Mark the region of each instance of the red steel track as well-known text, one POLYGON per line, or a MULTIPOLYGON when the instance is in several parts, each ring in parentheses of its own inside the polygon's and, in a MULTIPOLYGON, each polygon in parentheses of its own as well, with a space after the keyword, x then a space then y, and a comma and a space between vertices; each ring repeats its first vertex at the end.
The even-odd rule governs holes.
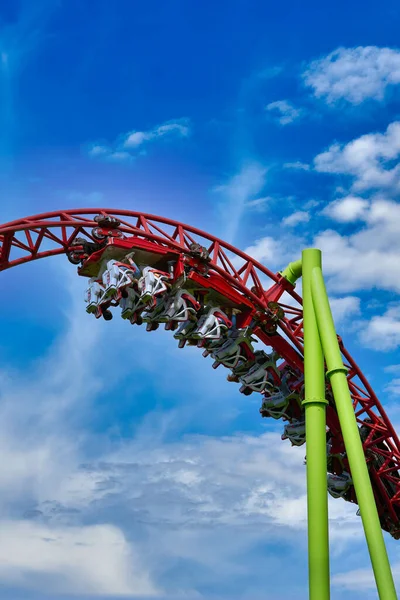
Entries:
MULTIPOLYGON (((173 256, 191 255, 191 244, 197 243, 206 248, 209 254, 208 276, 219 275, 218 281, 224 281, 219 292, 227 296, 234 293, 245 301, 258 323, 254 333, 261 341, 275 350, 295 372, 303 373, 303 347, 302 300, 289 282, 236 248, 198 229, 161 217, 125 210, 91 208, 60 211, 32 216, 0 225, 0 271, 41 258, 67 253, 77 236, 93 241, 92 228, 98 226, 93 217, 100 214, 116 217, 121 223, 115 243, 126 243, 127 248, 139 248, 149 253, 168 253, 173 256), (269 302, 279 302, 284 312, 276 327, 270 326, 274 319, 268 306, 269 302)), ((379 401, 360 369, 350 355, 339 338, 344 363, 348 370, 347 376, 357 421, 363 428, 363 444, 383 530, 390 532, 396 539, 400 538, 400 443, 391 423, 379 401)), ((327 412, 327 422, 332 438, 332 454, 337 455, 345 451, 339 423, 333 399, 327 383, 327 396, 330 400, 327 412)), ((339 475, 342 468, 336 460, 335 470, 339 475)), ((357 502, 353 488, 350 501, 357 502)), ((113 243, 112 231, 108 243, 113 243)), ((343 462, 349 471, 346 457, 343 462)))

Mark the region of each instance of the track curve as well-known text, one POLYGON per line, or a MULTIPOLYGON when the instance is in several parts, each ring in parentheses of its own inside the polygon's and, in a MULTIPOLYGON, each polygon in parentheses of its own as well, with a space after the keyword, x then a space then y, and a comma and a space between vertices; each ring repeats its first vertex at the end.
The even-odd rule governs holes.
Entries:
MULTIPOLYGON (((291 392, 288 408, 281 416, 289 424, 301 421, 301 402, 303 387, 303 342, 302 301, 292 285, 278 273, 274 273, 246 254, 221 240, 198 229, 162 217, 125 210, 91 208, 49 212, 13 221, 0 226, 0 271, 35 260, 61 254, 75 257, 81 252, 78 271, 81 276, 92 277, 98 273, 100 261, 106 256, 120 260, 132 251, 145 263, 160 268, 173 263, 173 279, 187 277, 193 289, 212 295, 222 304, 237 312, 238 329, 250 328, 253 335, 280 356, 274 378, 285 380, 291 392)), ((386 413, 365 377, 339 338, 343 361, 348 370, 347 377, 370 474, 382 527, 396 539, 400 539, 400 442, 386 413)), ((344 471, 351 476, 331 389, 327 382, 327 396, 329 403, 327 410, 327 441, 329 472, 340 477, 344 471)), ((342 495, 347 501, 358 503, 351 484, 342 495)), ((278 416, 260 408, 261 416, 278 416)))

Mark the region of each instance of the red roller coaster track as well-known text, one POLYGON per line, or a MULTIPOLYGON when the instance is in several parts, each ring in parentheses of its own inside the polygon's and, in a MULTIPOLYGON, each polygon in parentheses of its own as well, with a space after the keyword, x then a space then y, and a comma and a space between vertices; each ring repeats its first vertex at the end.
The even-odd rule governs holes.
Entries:
MULTIPOLYGON (((302 301, 289 282, 279 274, 275 274, 246 254, 219 239, 192 227, 161 217, 123 210, 93 208, 52 212, 29 217, 0 225, 0 271, 38 259, 70 252, 78 237, 86 238, 90 242, 98 242, 91 229, 99 226, 94 217, 100 214, 118 219, 119 226, 103 233, 108 245, 119 248, 126 253, 131 249, 139 249, 143 254, 170 257, 190 257, 192 265, 201 267, 201 260, 193 251, 193 243, 208 250, 207 271, 209 286, 227 298, 239 298, 247 307, 256 323, 254 333, 264 344, 273 348, 293 371, 303 374, 303 346, 302 301), (279 301, 285 293, 289 295, 288 305, 279 301), (276 313, 277 304, 283 309, 276 313)), ((366 379, 339 338, 344 363, 348 370, 347 378, 362 439, 382 527, 396 539, 400 539, 400 442, 389 419, 366 379)), ((339 456, 345 450, 334 402, 327 383, 327 396, 330 401, 327 411, 327 422, 332 442, 332 455, 339 456)), ((346 457, 342 460, 335 459, 333 471, 340 474, 344 467, 349 471, 346 457)), ((90 265, 84 265, 77 271, 82 275, 91 276, 90 265)), ((353 490, 347 499, 356 504, 357 500, 353 490)))

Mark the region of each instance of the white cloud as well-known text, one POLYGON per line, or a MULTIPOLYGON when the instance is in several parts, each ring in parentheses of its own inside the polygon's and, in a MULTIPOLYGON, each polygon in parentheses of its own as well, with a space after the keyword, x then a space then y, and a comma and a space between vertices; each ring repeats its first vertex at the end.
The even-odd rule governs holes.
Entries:
POLYGON ((133 157, 129 152, 121 151, 116 150, 118 151, 113 151, 108 154, 105 158, 109 161, 114 162, 123 162, 130 161, 134 158, 133 157))
POLYGON ((44 591, 49 588, 56 594, 64 593, 125 596, 138 595, 145 596, 154 595, 157 591, 150 581, 147 573, 121 532, 116 528, 109 525, 98 525, 78 527, 57 527, 26 521, 2 521, 0 524, 2 532, 0 539, 0 582, 22 586, 26 589, 33 589, 44 591))
POLYGON ((222 215, 227 223, 227 227, 225 232, 224 237, 228 242, 232 243, 237 235, 241 219, 249 202, 257 200, 265 185, 266 181, 267 168, 256 162, 251 162, 243 165, 240 171, 231 177, 228 182, 215 188, 214 192, 221 194, 223 200, 220 204, 220 208, 222 215))
POLYGON ((340 323, 344 321, 350 317, 360 314, 360 298, 352 296, 346 296, 348 297, 336 298, 329 298, 329 301, 333 316, 335 324, 340 323))
POLYGON ((388 290, 400 290, 400 283, 395 272, 397 268, 398 252, 394 250, 389 251, 376 247, 371 229, 364 231, 364 240, 360 239, 361 233, 349 237, 341 236, 338 232, 330 230, 323 231, 315 237, 313 246, 321 249, 323 253, 323 266, 325 274, 330 276, 330 286, 340 292, 346 292, 377 287, 388 290), (371 243, 370 249, 364 248, 367 241, 371 243))
MULTIPOLYGON (((306 530, 306 472, 303 463, 304 448, 293 448, 281 442, 279 433, 266 433, 260 436, 240 435, 215 438, 208 436, 192 436, 175 443, 155 443, 149 438, 129 440, 110 454, 101 456, 99 461, 75 473, 68 490, 63 493, 63 510, 77 509, 88 514, 92 503, 103 511, 107 506, 110 511, 115 506, 130 505, 133 517, 145 522, 158 524, 158 538, 162 540, 166 525, 176 527, 183 524, 194 532, 210 526, 225 528, 226 536, 230 536, 230 527, 247 524, 253 537, 252 526, 267 527, 270 535, 286 535, 292 530, 306 530), (274 461, 264 461, 273 452, 274 461), (232 464, 237 465, 232 472, 232 464), (161 502, 164 510, 159 510, 161 502)), ((335 533, 341 519, 345 518, 360 525, 353 506, 333 502, 332 527, 335 533)), ((37 507, 49 515, 53 514, 52 521, 57 522, 60 518, 52 509, 56 502, 37 507)), ((204 561, 208 559, 193 548, 191 554, 204 561)))
POLYGON ((347 223, 359 220, 366 216, 367 210, 370 204, 368 200, 355 196, 350 195, 334 201, 327 205, 321 213, 324 214, 339 222, 347 223))
POLYGON ((309 213, 305 211, 297 211, 286 217, 282 220, 282 224, 285 226, 293 227, 298 225, 299 224, 303 223, 307 223, 310 219, 311 218, 309 213))
POLYGON ((250 246, 245 249, 245 253, 257 261, 267 266, 273 262, 275 263, 278 256, 280 256, 280 251, 281 249, 279 241, 272 237, 267 237, 259 238, 254 244, 250 246))
POLYGON ((382 315, 376 315, 372 317, 370 321, 365 324, 365 328, 360 331, 360 340, 366 345, 372 349, 386 351, 393 350, 400 346, 400 305, 395 305, 388 308, 386 312, 382 315))
POLYGON ((393 161, 397 159, 400 153, 400 122, 393 122, 387 128, 386 133, 372 133, 364 135, 344 145, 336 143, 330 146, 328 150, 316 156, 314 160, 314 167, 317 172, 346 175, 353 179, 353 190, 361 190, 389 188, 400 190, 400 164, 393 165, 393 161))
POLYGON ((59 319, 60 334, 44 356, 37 356, 35 362, 13 372, 0 370, 1 391, 0 414, 0 451, 3 458, 0 464, 0 510, 2 517, 0 525, 3 534, 0 540, 0 582, 4 584, 53 593, 82 593, 125 595, 139 593, 155 593, 155 588, 150 581, 146 565, 139 562, 132 545, 125 538, 118 525, 105 522, 103 517, 97 525, 87 526, 76 518, 76 514, 64 514, 62 523, 50 523, 34 506, 53 498, 62 498, 68 489, 72 495, 82 494, 82 480, 78 490, 73 487, 74 474, 82 461, 82 446, 89 434, 82 434, 81 425, 100 390, 108 384, 101 372, 101 331, 85 312, 82 300, 83 280, 79 280, 66 263, 55 260, 54 271, 64 280, 68 293, 64 289, 61 298, 57 297, 57 288, 52 288, 53 302, 62 306, 59 319), (21 520, 24 515, 26 519, 37 518, 40 522, 21 520))
POLYGON ((145 132, 137 131, 131 133, 127 135, 125 143, 125 147, 135 147, 139 146, 146 141, 147 141, 152 138, 151 137, 151 132, 145 132))
POLYGON ((290 169, 294 169, 308 171, 310 170, 310 165, 306 163, 299 161, 294 161, 296 162, 292 162, 284 163, 283 167, 286 168, 290 169))
POLYGON ((333 104, 339 100, 344 100, 354 105, 358 105, 367 99, 382 101, 389 86, 400 84, 400 51, 389 48, 380 48, 375 46, 359 47, 352 48, 339 48, 325 57, 314 61, 309 65, 303 76, 306 85, 312 88, 315 95, 326 100, 329 104, 333 104))
POLYGON ((146 152, 142 147, 161 139, 168 139, 185 138, 190 135, 190 124, 189 119, 183 118, 173 121, 169 121, 157 126, 152 129, 145 131, 132 131, 126 134, 120 135, 111 145, 105 145, 97 143, 90 144, 87 152, 89 157, 115 162, 122 162, 131 161, 136 155, 144 155, 146 152))
POLYGON ((321 200, 311 199, 304 204, 304 208, 305 210, 309 210, 318 206, 321 204, 321 200))
POLYGON ((286 125, 290 124, 302 116, 303 112, 301 109, 295 108, 293 104, 286 100, 281 100, 279 101, 271 102, 264 108, 268 111, 271 112, 277 116, 278 122, 282 125, 286 125))
POLYGON ((322 230, 310 240, 305 227, 302 237, 290 235, 288 229, 282 230, 279 236, 267 236, 257 241, 244 251, 264 263, 268 267, 282 269, 291 261, 301 257, 301 252, 304 247, 313 247, 320 248, 323 254, 323 270, 327 278, 328 292, 337 295, 375 288, 391 291, 400 292, 400 204, 378 197, 370 200, 369 205, 359 218, 362 228, 349 235, 341 235, 338 231, 331 229, 322 230))
MULTIPOLYGON (((376 581, 371 567, 363 568, 343 573, 339 573, 332 576, 332 585, 343 588, 348 590, 365 592, 367 590, 372 589, 376 589, 376 581)), ((400 563, 397 562, 391 565, 392 572, 396 585, 400 580, 400 563)))
POLYGON ((98 144, 92 144, 88 151, 89 156, 95 157, 99 157, 108 155, 110 151, 110 149, 106 146, 105 146, 98 144))
POLYGON ((131 154, 127 152, 119 150, 115 150, 111 147, 97 144, 93 144, 89 147, 88 154, 89 157, 101 159, 112 162, 122 162, 129 161, 133 158, 131 154))
POLYGON ((359 231, 349 236, 340 235, 337 231, 327 230, 321 232, 314 238, 314 245, 322 250, 323 256, 324 272, 331 277, 330 285, 341 292, 346 292, 375 287, 395 291, 400 291, 400 266, 398 258, 400 253, 400 204, 391 201, 378 198, 371 200, 370 205, 363 214, 362 219, 366 226, 359 231))
POLYGON ((266 208, 266 206, 271 199, 270 195, 265 197, 262 197, 246 202, 246 207, 259 212, 263 212, 266 208))
POLYGON ((392 395, 396 396, 400 395, 400 378, 394 378, 390 383, 385 386, 385 391, 392 395))
POLYGON ((168 136, 184 137, 188 137, 190 131, 188 119, 180 119, 182 120, 168 122, 147 131, 134 131, 127 134, 123 146, 128 149, 136 148, 147 142, 168 136))

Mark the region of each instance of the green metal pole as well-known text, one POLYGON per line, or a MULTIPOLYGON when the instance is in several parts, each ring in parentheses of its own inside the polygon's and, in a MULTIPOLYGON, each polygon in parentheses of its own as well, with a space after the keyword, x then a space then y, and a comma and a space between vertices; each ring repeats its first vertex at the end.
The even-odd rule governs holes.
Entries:
POLYGON ((302 252, 303 302, 304 358, 305 395, 304 399, 306 427, 307 479, 308 527, 309 585, 309 600, 330 600, 329 546, 327 482, 326 433, 326 407, 328 403, 325 397, 325 375, 323 354, 314 311, 311 293, 311 276, 313 268, 321 266, 321 251, 314 249, 307 249, 302 252))
POLYGON ((313 267, 311 278, 311 285, 312 299, 328 370, 327 374, 331 383, 346 450, 369 551, 380 600, 398 600, 395 588, 370 480, 346 376, 347 371, 343 364, 342 358, 320 265, 313 267))

